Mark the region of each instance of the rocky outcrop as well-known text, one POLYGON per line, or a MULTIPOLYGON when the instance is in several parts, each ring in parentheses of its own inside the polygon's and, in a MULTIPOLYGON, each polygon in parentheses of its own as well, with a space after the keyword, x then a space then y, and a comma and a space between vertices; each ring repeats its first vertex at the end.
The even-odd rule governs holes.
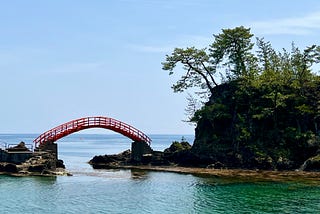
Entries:
POLYGON ((70 175, 65 169, 65 167, 62 160, 57 160, 55 155, 54 153, 46 152, 35 152, 37 153, 33 153, 31 157, 25 161, 21 163, 0 162, 0 173, 4 174, 17 175, 15 176, 36 175, 43 175, 47 176, 58 175, 70 175))
POLYGON ((95 169, 104 168, 114 168, 119 167, 119 166, 128 164, 131 160, 131 151, 129 150, 127 150, 123 152, 118 154, 110 155, 101 155, 93 157, 89 162, 95 169))
POLYGON ((173 153, 180 152, 185 150, 189 150, 191 149, 191 145, 188 142, 184 141, 180 142, 174 141, 170 146, 170 147, 164 150, 164 153, 173 153))
POLYGON ((320 82, 316 81, 309 85, 304 85, 303 89, 298 89, 292 86, 284 85, 279 87, 276 93, 267 84, 263 87, 247 84, 245 80, 238 79, 233 81, 227 82, 215 87, 209 100, 200 110, 195 113, 193 120, 197 125, 195 131, 195 139, 191 151, 195 158, 194 162, 201 166, 210 165, 220 161, 226 168, 274 170, 293 170, 298 169, 303 163, 307 161, 307 165, 306 170, 317 169, 317 163, 315 157, 320 149, 320 140, 319 129, 320 125, 319 108, 319 96, 320 82), (281 106, 274 105, 275 99, 281 100, 281 106), (273 100, 269 97, 274 95, 273 100))
POLYGON ((89 162, 93 168, 118 168, 122 166, 135 165, 140 165, 163 166, 169 166, 182 165, 180 166, 190 165, 194 159, 192 153, 190 153, 191 145, 187 142, 173 142, 171 146, 163 151, 165 152, 159 151, 151 151, 149 155, 149 153, 143 155, 140 161, 132 158, 132 154, 130 150, 127 150, 119 154, 111 155, 101 155, 93 157, 89 162))
POLYGON ((11 163, 7 163, 3 162, 1 163, 0 164, 0 172, 13 173, 17 173, 18 171, 16 164, 11 163))
POLYGON ((22 140, 19 144, 13 147, 8 148, 7 150, 10 151, 30 151, 26 146, 24 142, 22 140))

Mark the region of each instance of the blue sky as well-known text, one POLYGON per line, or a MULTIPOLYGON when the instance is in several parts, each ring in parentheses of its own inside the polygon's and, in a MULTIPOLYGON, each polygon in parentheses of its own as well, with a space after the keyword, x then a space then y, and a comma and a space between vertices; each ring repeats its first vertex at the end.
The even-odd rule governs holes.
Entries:
MULTIPOLYGON (((161 62, 165 60, 165 55, 171 53, 175 47, 195 46, 200 48, 205 47, 212 42, 212 34, 218 34, 222 28, 230 28, 242 25, 251 28, 255 36, 262 37, 272 42, 275 48, 289 48, 292 40, 300 47, 318 43, 320 28, 320 1, 316 0, 270 0, 266 1, 224 0, 110 0, 59 0, 51 1, 35 0, 21 1, 15 0, 5 1, 0 0, 0 94, 1 98, 0 125, 0 133, 41 133, 60 124, 79 117, 103 115, 124 121, 149 134, 194 134, 194 127, 181 121, 185 119, 186 93, 174 94, 170 88, 176 78, 161 70, 161 62)), ((93 132, 106 133, 103 129, 93 132)))

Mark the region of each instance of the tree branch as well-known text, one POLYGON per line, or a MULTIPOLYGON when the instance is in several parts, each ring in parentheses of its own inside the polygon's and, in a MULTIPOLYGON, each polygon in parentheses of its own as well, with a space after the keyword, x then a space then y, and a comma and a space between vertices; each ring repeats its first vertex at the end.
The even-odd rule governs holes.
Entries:
POLYGON ((215 85, 215 86, 219 86, 218 85, 214 79, 213 76, 208 69, 201 60, 201 64, 205 70, 206 70, 212 81, 215 85))
POLYGON ((204 73, 202 72, 198 69, 193 66, 192 65, 188 60, 186 63, 186 64, 197 73, 203 77, 206 83, 206 84, 208 87, 211 93, 213 94, 213 88, 210 83, 210 82, 206 76, 207 75, 202 74, 204 73))

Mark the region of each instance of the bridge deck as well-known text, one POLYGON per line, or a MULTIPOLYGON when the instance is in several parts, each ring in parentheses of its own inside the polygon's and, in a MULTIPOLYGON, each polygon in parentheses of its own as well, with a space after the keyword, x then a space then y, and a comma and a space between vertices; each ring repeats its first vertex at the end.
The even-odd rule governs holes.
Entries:
POLYGON ((151 139, 145 134, 139 130, 125 123, 112 118, 98 116, 96 117, 87 117, 74 120, 67 122, 45 132, 39 136, 34 140, 36 147, 46 142, 51 141, 53 142, 59 140, 59 139, 68 135, 85 129, 92 128, 103 128, 111 130, 119 133, 135 141, 141 141, 145 142, 149 144, 151 143, 151 139))

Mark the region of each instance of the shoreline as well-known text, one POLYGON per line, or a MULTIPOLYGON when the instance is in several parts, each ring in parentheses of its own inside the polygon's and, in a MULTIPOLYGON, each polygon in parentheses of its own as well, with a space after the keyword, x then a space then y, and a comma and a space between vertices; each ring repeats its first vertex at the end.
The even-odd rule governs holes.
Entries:
POLYGON ((0 171, 0 175, 4 175, 16 177, 27 177, 31 176, 44 177, 48 177, 65 176, 72 176, 72 174, 70 172, 63 168, 57 168, 57 169, 53 171, 51 170, 46 173, 36 172, 30 172, 26 171, 20 172, 14 172, 0 171))
MULTIPOLYGON (((320 183, 320 172, 293 171, 280 171, 258 170, 236 169, 212 169, 196 167, 165 166, 131 165, 127 165, 125 166, 114 166, 113 170, 114 169, 122 169, 139 170, 146 171, 167 172, 183 174, 190 174, 201 177, 212 177, 235 180, 240 181, 273 181, 277 182, 286 181, 294 181, 315 182, 320 183)), ((106 169, 100 164, 101 169, 106 169)))

